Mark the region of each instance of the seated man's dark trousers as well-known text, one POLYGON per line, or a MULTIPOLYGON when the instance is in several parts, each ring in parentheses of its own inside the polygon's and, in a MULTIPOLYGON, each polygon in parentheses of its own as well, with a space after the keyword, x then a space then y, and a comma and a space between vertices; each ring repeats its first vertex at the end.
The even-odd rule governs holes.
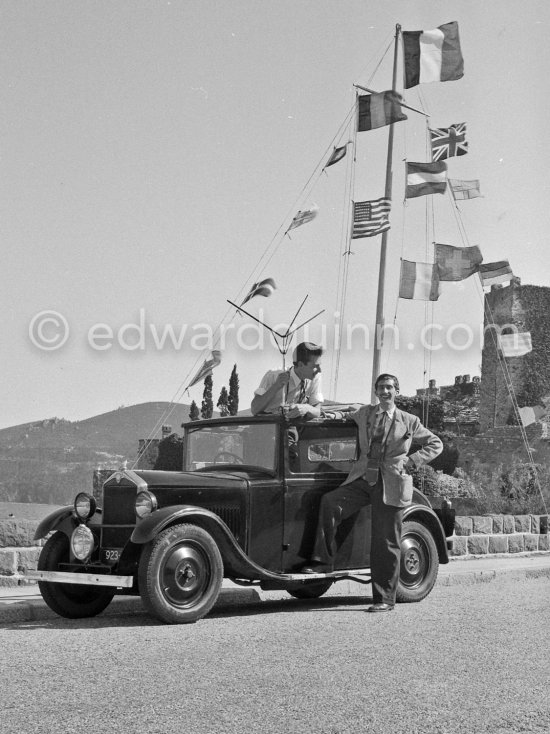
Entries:
POLYGON ((371 567, 373 602, 394 605, 399 574, 401 549, 400 544, 403 509, 383 503, 383 488, 381 476, 379 472, 377 484, 371 486, 363 479, 356 480, 324 495, 320 504, 319 515, 312 560, 333 567, 337 551, 336 544, 336 535, 339 524, 368 504, 372 505, 371 567))

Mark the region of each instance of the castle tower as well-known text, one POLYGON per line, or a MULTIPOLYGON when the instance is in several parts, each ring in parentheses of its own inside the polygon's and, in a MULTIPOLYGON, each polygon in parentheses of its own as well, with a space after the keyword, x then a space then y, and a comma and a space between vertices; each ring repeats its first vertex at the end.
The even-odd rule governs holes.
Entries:
POLYGON ((515 415, 507 382, 511 385, 519 406, 533 406, 539 404, 542 397, 550 393, 550 288, 528 285, 522 286, 519 278, 514 278, 508 287, 494 286, 485 296, 485 312, 484 321, 485 335, 482 356, 482 377, 480 395, 480 428, 482 432, 492 427, 507 425, 515 422, 515 415), (499 359, 497 352, 497 334, 500 328, 500 333, 531 332, 533 350, 525 356, 499 359), (498 328, 491 330, 491 319, 498 328))

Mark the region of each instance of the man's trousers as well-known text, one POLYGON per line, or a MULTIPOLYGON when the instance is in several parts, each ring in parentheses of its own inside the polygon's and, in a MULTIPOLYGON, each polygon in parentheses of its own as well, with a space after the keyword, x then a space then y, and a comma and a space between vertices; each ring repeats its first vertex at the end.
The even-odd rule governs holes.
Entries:
POLYGON ((372 505, 371 564, 373 602, 394 605, 399 576, 401 551, 400 544, 403 512, 401 508, 384 504, 383 499, 383 490, 381 475, 375 485, 370 485, 363 479, 356 480, 324 495, 321 500, 312 560, 333 567, 337 551, 336 544, 336 534, 339 524, 368 504, 372 505))

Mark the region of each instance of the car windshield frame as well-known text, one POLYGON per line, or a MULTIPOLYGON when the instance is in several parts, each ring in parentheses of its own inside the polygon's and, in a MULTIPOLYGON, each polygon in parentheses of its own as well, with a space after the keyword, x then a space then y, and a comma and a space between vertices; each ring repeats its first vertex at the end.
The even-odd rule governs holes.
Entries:
POLYGON ((229 467, 233 470, 246 470, 253 469, 275 475, 277 471, 279 452, 279 422, 229 422, 211 423, 194 426, 186 426, 183 465, 184 471, 210 471, 229 467))

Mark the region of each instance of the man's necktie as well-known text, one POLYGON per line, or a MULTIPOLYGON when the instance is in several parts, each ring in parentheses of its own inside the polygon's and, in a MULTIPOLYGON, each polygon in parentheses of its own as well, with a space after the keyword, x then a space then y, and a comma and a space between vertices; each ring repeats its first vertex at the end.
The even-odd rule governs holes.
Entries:
POLYGON ((367 468, 364 476, 367 482, 371 485, 377 483, 380 464, 382 456, 382 445, 388 416, 386 410, 379 414, 376 425, 374 427, 367 460, 367 468))
POLYGON ((306 402, 305 397, 306 399, 306 389, 305 380, 301 380, 299 393, 298 394, 297 403, 299 404, 304 403, 306 402))

